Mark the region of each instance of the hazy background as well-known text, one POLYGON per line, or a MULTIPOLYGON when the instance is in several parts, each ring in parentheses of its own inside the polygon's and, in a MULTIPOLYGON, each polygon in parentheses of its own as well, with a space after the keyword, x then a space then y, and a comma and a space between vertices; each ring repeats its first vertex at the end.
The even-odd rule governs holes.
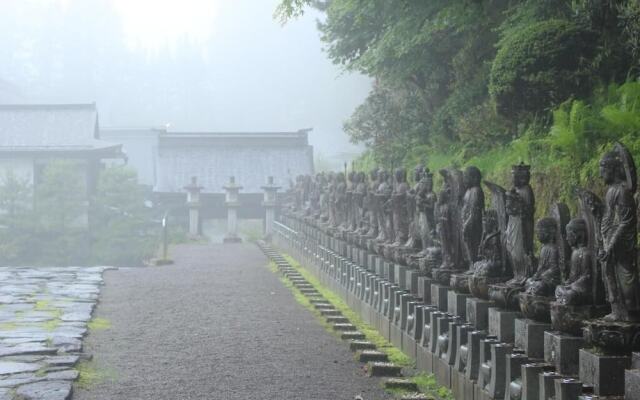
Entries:
POLYGON ((285 130, 314 127, 310 139, 321 159, 356 152, 342 131, 342 123, 367 94, 371 83, 367 78, 343 73, 325 57, 316 27, 317 14, 310 13, 282 27, 272 16, 279 0, 0 0, 0 26, 4 27, 0 41, 0 103, 56 103, 97 102, 101 126, 169 126, 170 130, 256 131, 285 130))

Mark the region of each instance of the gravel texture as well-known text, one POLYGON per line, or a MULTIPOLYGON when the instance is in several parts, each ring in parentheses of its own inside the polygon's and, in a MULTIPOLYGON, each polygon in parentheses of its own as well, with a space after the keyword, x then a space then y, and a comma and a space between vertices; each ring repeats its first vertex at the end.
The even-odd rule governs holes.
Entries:
POLYGON ((163 267, 131 268, 107 272, 96 316, 107 319, 111 324, 109 329, 92 331, 85 341, 85 351, 94 355, 93 364, 102 378, 87 387, 74 387, 75 400, 101 399, 173 399, 318 399, 325 400, 362 398, 366 400, 392 398, 381 389, 380 379, 367 377, 346 344, 323 329, 312 314, 297 303, 291 293, 267 267, 267 258, 252 244, 232 245, 184 245, 173 250, 175 265, 163 267))

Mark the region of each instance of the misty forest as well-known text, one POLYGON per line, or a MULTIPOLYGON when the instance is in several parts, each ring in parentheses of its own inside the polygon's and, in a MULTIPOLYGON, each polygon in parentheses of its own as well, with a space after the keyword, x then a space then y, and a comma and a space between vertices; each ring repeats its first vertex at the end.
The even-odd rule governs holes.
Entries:
POLYGON ((640 194, 636 164, 640 157, 640 0, 0 0, 0 273, 0 400, 188 399, 533 400, 640 399, 640 194))

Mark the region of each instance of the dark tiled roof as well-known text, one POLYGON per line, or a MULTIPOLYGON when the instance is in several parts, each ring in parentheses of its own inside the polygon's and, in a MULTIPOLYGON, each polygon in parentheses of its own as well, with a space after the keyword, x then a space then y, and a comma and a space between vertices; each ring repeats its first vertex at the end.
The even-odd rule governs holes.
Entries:
POLYGON ((98 115, 95 104, 58 104, 36 105, 27 104, 23 105, 0 105, 0 152, 18 152, 22 151, 33 152, 84 151, 110 148, 116 145, 97 139, 98 115))

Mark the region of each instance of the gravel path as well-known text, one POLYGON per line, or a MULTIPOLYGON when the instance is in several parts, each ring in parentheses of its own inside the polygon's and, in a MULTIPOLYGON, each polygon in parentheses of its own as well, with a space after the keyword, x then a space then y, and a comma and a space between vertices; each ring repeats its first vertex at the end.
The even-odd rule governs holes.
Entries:
POLYGON ((380 380, 366 377, 346 345, 324 330, 310 313, 297 303, 290 292, 266 266, 267 260, 254 244, 235 245, 181 246, 172 251, 176 264, 172 266, 122 269, 107 272, 96 316, 107 319, 111 324, 110 329, 93 331, 85 341, 85 351, 94 355, 94 364, 98 372, 107 377, 85 388, 76 387, 73 398, 77 400, 100 399, 155 399, 243 399, 353 399, 359 394, 366 400, 391 398, 380 388, 380 380))

